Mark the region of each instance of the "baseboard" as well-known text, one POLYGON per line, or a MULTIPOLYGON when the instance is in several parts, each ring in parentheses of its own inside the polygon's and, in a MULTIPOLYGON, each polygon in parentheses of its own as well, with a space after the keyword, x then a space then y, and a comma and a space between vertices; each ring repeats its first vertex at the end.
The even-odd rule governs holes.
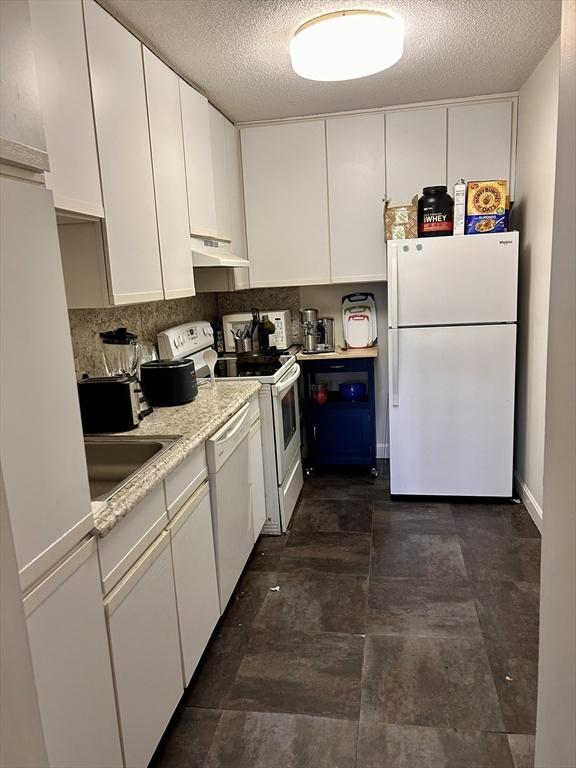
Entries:
POLYGON ((538 530, 542 533, 543 515, 543 511, 528 487, 515 471, 514 473, 514 478, 516 487, 523 502, 538 530))
POLYGON ((385 459, 389 458, 389 445, 386 443, 377 443, 377 451, 376 455, 378 459, 385 459))

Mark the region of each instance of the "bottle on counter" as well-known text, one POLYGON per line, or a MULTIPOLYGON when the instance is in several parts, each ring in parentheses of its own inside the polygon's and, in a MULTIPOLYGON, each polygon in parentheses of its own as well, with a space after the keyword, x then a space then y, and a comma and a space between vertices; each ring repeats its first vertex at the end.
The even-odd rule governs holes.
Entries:
POLYGON ((263 315, 258 327, 258 338, 260 350, 264 351, 270 349, 270 335, 274 334, 276 329, 274 323, 269 319, 268 315, 263 315))
POLYGON ((423 193, 418 202, 418 238, 452 235, 453 231, 453 199, 447 192, 447 186, 432 186, 423 188, 423 193))

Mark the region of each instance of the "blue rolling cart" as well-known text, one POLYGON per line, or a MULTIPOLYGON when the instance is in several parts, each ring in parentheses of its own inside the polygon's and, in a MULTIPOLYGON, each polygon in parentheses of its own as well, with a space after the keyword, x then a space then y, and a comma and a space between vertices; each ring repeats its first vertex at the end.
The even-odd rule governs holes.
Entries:
POLYGON ((330 465, 365 465, 373 475, 377 475, 376 462, 376 446, 374 358, 352 358, 300 361, 303 369, 304 406, 306 437, 305 466, 308 473, 316 467, 330 465), (349 382, 366 384, 366 397, 352 402, 346 400, 341 396, 339 386, 349 382), (319 394, 319 388, 326 389, 326 393, 319 394))

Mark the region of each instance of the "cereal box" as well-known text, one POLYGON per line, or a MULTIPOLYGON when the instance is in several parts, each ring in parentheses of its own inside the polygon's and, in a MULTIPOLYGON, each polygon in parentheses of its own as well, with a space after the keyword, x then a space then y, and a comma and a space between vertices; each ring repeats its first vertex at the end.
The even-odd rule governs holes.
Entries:
POLYGON ((393 240, 417 238, 418 195, 415 195, 410 203, 392 203, 385 200, 385 234, 386 240, 393 240))
POLYGON ((477 234, 507 231, 506 203, 507 199, 507 180, 489 180, 487 181, 474 181, 468 182, 467 189, 466 216, 465 230, 466 234, 477 234))

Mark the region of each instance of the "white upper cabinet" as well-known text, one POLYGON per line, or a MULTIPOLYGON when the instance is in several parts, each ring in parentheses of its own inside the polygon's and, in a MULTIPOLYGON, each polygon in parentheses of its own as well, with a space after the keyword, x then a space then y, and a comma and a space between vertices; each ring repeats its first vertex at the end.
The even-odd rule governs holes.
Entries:
POLYGON ((85 20, 95 119, 104 201, 110 288, 112 303, 119 304, 156 300, 164 297, 161 272, 143 66, 141 43, 93 0, 85 0, 85 20))
POLYGON ((226 240, 231 240, 231 216, 227 149, 226 148, 226 118, 216 109, 212 105, 208 106, 211 143, 215 209, 216 221, 216 231, 219 237, 226 240))
POLYGON ((207 99, 180 79, 180 91, 185 154, 189 217, 189 230, 191 235, 218 237, 217 226, 209 111, 209 105, 207 99))
POLYGON ((323 119, 285 124, 248 127, 241 130, 248 249, 251 287, 278 286, 330 283, 330 269, 325 128, 323 119))
POLYGON ((408 109, 386 114, 386 185, 387 197, 395 202, 409 202, 415 195, 422 196, 423 186, 446 185, 446 151, 447 135, 446 131, 447 111, 444 107, 436 108, 408 109))
MULTIPOLYGON (((230 228, 234 255, 243 258, 247 258, 246 247, 246 234, 242 177, 242 168, 240 152, 240 137, 239 130, 229 121, 225 119, 226 146, 228 181, 228 187, 230 207, 230 228)), ((237 272, 248 273, 248 270, 236 270, 237 272)))
POLYGON ((82 8, 81 3, 68 0, 31 0, 29 4, 31 17, 39 92, 51 172, 46 175, 46 186, 53 190, 56 208, 81 214, 99 217, 104 216, 91 98, 82 8))
POLYGON ((466 181, 475 180, 504 179, 511 183, 512 134, 512 100, 450 106, 448 110, 448 178, 449 192, 459 179, 463 177, 466 181))
POLYGON ((326 123, 330 232, 330 247, 332 282, 350 282, 386 279, 385 244, 383 218, 383 200, 385 192, 384 114, 374 114, 328 119, 326 123))
POLYGON ((162 274, 165 299, 172 299, 195 294, 189 230, 186 182, 180 101, 179 80, 176 74, 146 48, 143 48, 144 65, 156 205, 162 274))

